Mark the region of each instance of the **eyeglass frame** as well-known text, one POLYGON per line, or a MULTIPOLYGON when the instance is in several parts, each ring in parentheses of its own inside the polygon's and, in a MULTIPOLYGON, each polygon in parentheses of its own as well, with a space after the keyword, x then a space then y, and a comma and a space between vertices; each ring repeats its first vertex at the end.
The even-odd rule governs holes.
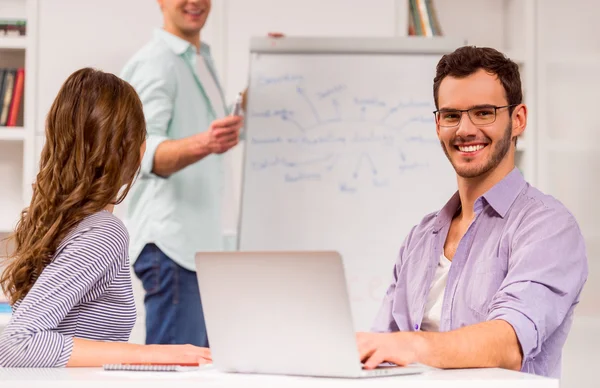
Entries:
POLYGON ((520 105, 521 104, 511 104, 503 106, 486 105, 480 105, 472 107, 468 109, 439 109, 433 112, 435 118, 436 124, 444 128, 450 128, 459 126, 461 124, 462 120, 463 113, 466 112, 469 119, 473 125, 482 126, 486 126, 492 124, 496 121, 497 115, 497 110, 499 109, 508 108, 520 105), (494 108, 494 121, 484 124, 478 124, 474 123, 470 115, 469 111, 475 109, 480 109, 483 108, 494 108), (446 126, 439 124, 438 113, 445 111, 460 112, 460 118, 458 123, 454 125, 446 126))

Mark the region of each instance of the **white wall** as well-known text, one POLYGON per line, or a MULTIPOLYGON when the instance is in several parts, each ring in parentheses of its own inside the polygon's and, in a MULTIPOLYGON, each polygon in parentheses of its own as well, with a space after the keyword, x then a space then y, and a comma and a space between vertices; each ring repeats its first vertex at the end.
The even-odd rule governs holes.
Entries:
POLYGON ((600 97, 600 82, 597 76, 600 65, 600 42, 597 38, 600 32, 596 17, 600 11, 600 3, 586 0, 546 0, 538 2, 538 87, 540 116, 539 121, 540 128, 538 142, 539 188, 555 196, 569 208, 578 220, 586 241, 590 274, 576 313, 577 317, 565 348, 563 387, 599 386, 596 366, 600 364, 600 334, 600 303, 598 299, 600 288, 600 206, 597 201, 600 194, 600 180, 597 173, 600 163, 600 144, 596 141, 600 122, 596 114, 600 97))

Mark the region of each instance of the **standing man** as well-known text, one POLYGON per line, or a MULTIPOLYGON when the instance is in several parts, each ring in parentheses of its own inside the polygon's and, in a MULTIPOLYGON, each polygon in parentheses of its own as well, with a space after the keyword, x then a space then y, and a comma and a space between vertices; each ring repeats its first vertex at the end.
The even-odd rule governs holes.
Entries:
POLYGON ((584 240, 575 218, 559 201, 529 185, 515 166, 516 139, 526 130, 527 109, 523 102, 518 66, 496 50, 489 48, 464 47, 441 58, 433 84, 436 128, 442 148, 457 173, 458 191, 439 212, 427 215, 410 233, 401 248, 394 270, 394 279, 385 296, 372 333, 358 333, 357 338, 361 356, 368 370, 385 361, 403 365, 416 362, 442 368, 499 367, 552 377, 560 377, 562 348, 570 330, 574 311, 588 274, 588 270, 584 240))
POLYGON ((241 117, 227 117, 223 93, 216 75, 209 47, 201 41, 201 32, 211 9, 211 0, 157 0, 164 17, 164 27, 155 31, 154 39, 137 52, 124 68, 122 75, 137 91, 143 104, 147 128, 147 149, 142 161, 140 176, 130 192, 127 218, 128 228, 131 234, 130 256, 134 261, 134 270, 145 288, 146 344, 190 344, 207 347, 208 342, 193 257, 198 250, 222 250, 224 246, 221 223, 222 195, 224 180, 223 154, 237 144, 242 121, 241 117))

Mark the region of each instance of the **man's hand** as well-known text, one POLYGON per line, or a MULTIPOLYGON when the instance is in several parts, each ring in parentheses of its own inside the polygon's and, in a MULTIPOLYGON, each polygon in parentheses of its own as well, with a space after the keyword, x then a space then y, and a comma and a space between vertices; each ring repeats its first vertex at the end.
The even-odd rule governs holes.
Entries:
POLYGON ((404 366, 412 363, 419 362, 419 356, 424 346, 424 339, 416 333, 410 332, 395 332, 393 333, 357 333, 356 337, 359 351, 360 359, 364 364, 364 369, 373 369, 383 362, 389 362, 400 366, 404 366))
POLYGON ((221 154, 229 150, 238 144, 240 130, 243 124, 243 118, 240 116, 230 116, 213 121, 207 131, 195 135, 199 148, 206 148, 211 153, 221 154))

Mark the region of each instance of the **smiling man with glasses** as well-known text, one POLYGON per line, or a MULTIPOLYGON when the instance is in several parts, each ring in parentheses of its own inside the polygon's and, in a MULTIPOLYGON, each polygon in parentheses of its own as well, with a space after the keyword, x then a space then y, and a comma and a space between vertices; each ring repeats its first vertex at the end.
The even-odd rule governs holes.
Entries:
POLYGON ((499 52, 490 48, 463 47, 439 60, 434 81, 435 118, 436 129, 442 148, 457 173, 458 191, 440 211, 428 215, 412 229, 401 248, 393 273, 394 280, 386 293, 372 333, 358 333, 357 340, 362 360, 367 368, 373 368, 385 361, 401 365, 417 362, 441 368, 499 367, 554 377, 560 376, 561 354, 588 271, 584 240, 574 216, 557 200, 542 193, 527 183, 515 165, 516 139, 524 132, 527 121, 527 108, 523 103, 518 66, 499 52))

